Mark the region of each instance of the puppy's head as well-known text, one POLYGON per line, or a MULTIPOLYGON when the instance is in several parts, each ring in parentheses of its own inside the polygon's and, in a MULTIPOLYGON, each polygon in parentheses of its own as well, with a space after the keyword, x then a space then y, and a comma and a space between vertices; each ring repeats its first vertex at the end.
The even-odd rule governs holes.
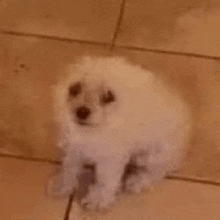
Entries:
MULTIPOLYGON (((86 56, 81 62, 68 66, 67 71, 68 78, 56 88, 56 111, 58 111, 57 115, 64 115, 64 119, 66 123, 83 128, 103 127, 106 131, 108 127, 112 128, 127 127, 128 124, 138 120, 142 121, 143 116, 145 113, 145 107, 143 103, 146 98, 147 91, 151 89, 149 82, 153 81, 150 73, 143 71, 140 67, 131 65, 121 58, 103 58, 93 59, 86 56)), ((64 123, 63 120, 63 116, 61 116, 61 123, 64 123)))
POLYGON ((82 78, 75 81, 70 84, 68 88, 68 105, 69 113, 73 122, 78 126, 83 127, 95 127, 105 123, 108 119, 109 114, 113 113, 117 107, 117 96, 116 92, 103 81, 99 79, 92 79, 88 77, 82 78))

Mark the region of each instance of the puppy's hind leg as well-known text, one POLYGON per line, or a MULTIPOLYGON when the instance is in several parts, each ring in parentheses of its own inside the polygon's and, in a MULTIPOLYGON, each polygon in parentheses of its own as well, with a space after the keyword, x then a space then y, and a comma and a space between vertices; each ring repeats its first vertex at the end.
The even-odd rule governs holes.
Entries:
POLYGON ((165 153, 161 152, 158 153, 154 152, 144 154, 136 155, 135 160, 135 164, 137 167, 136 173, 129 176, 125 183, 125 190, 134 192, 139 193, 140 193, 142 189, 148 189, 154 182, 159 181, 166 175, 168 160, 165 153))

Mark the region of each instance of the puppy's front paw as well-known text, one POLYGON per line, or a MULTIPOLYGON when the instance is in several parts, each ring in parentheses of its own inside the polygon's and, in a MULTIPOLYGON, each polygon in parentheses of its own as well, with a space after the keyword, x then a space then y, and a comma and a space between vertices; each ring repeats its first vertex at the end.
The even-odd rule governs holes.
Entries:
POLYGON ((62 177, 60 175, 56 175, 56 176, 51 177, 48 182, 46 190, 46 194, 51 197, 64 197, 68 196, 72 193, 73 189, 73 187, 69 186, 65 186, 65 185, 62 180, 62 177))
POLYGON ((110 207, 114 201, 115 201, 116 197, 114 192, 109 192, 104 189, 105 188, 99 187, 97 186, 99 185, 94 185, 96 186, 91 186, 89 190, 88 194, 83 200, 82 198, 81 204, 87 208, 92 209, 106 209, 110 207))
POLYGON ((129 191, 137 193, 139 193, 145 188, 150 187, 148 186, 149 182, 147 180, 142 177, 141 177, 134 175, 130 177, 129 177, 126 182, 126 190, 129 191))

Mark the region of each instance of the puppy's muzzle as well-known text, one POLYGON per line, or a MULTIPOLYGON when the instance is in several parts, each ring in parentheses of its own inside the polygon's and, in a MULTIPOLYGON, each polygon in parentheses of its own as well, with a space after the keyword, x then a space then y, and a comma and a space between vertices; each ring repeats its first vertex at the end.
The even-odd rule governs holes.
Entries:
POLYGON ((87 119, 90 115, 91 114, 91 110, 89 108, 82 106, 84 107, 80 107, 76 109, 76 115, 79 120, 83 120, 83 121, 87 119))

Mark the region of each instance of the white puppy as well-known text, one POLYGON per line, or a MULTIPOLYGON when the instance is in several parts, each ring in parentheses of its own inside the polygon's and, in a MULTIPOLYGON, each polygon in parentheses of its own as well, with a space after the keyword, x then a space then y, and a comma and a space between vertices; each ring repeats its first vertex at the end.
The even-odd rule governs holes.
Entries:
POLYGON ((154 75, 138 66, 131 65, 122 58, 93 58, 86 57, 79 63, 68 67, 69 77, 57 86, 55 92, 55 119, 60 129, 59 141, 64 149, 65 155, 63 159, 62 170, 59 176, 61 183, 55 186, 55 177, 50 181, 48 193, 57 193, 63 195, 70 195, 73 189, 79 188, 78 177, 82 171, 84 164, 95 164, 96 182, 90 185, 88 194, 81 202, 91 208, 101 208, 108 207, 115 199, 116 193, 120 190, 126 165, 130 163, 140 168, 135 175, 130 175, 125 181, 125 189, 138 192, 144 187, 150 186, 154 182, 161 179, 170 171, 176 169, 183 154, 183 150, 188 141, 191 125, 189 109, 177 94, 172 92, 154 75))

